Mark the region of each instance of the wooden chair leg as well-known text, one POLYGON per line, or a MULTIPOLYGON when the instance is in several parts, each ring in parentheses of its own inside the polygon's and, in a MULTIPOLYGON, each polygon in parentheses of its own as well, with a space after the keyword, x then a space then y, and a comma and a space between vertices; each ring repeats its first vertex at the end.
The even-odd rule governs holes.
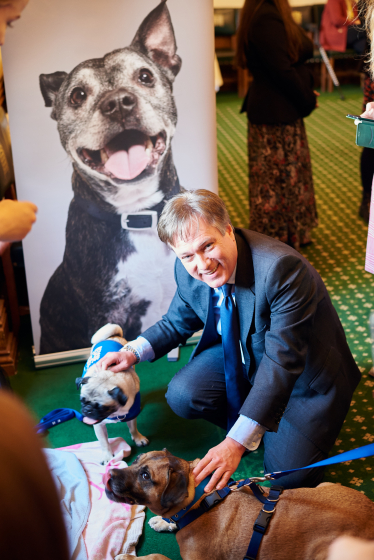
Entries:
POLYGON ((8 246, 3 252, 1 256, 2 262, 6 285, 9 307, 13 334, 16 338, 18 335, 20 324, 20 318, 18 302, 14 272, 10 252, 10 246, 8 246))
POLYGON ((321 92, 325 92, 326 90, 326 67, 323 61, 321 61, 320 73, 321 85, 321 92))

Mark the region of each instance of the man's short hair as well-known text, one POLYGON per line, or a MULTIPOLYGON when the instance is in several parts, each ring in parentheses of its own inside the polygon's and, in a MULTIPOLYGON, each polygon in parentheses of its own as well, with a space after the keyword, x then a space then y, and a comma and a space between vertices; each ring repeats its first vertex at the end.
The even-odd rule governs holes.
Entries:
POLYGON ((157 229, 159 237, 163 242, 173 247, 178 240, 187 241, 192 233, 197 233, 199 230, 199 221, 202 220, 207 224, 218 229, 222 236, 226 234, 228 224, 232 227, 228 212, 222 199, 217 195, 210 191, 203 189, 199 189, 192 191, 184 191, 170 199, 165 205, 159 220, 157 229))

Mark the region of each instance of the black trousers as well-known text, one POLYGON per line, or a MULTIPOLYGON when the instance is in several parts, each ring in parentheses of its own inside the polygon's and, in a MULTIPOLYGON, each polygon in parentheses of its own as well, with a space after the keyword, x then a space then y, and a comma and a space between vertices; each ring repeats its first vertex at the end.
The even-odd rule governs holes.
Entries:
MULTIPOLYGON (((205 419, 226 430, 227 414, 227 404, 222 345, 220 343, 209 348, 200 354, 178 372, 169 384, 166 396, 168 404, 178 416, 188 419, 205 419)), ((264 460, 264 472, 267 473, 301 467, 324 459, 328 456, 286 420, 282 419, 277 433, 273 432, 265 432, 263 439, 265 449, 264 460)), ((275 482, 287 488, 306 487, 315 487, 323 480, 324 468, 315 468, 301 471, 286 476, 275 482)), ((248 393, 251 386, 248 381, 248 393)))
POLYGON ((374 148, 363 148, 361 155, 360 165, 362 185, 363 189, 363 192, 370 195, 371 191, 374 173, 374 148))

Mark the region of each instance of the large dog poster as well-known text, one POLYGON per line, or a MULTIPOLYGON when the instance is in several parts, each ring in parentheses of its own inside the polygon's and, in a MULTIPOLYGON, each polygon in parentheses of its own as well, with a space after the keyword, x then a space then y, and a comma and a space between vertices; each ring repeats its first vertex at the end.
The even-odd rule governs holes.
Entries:
POLYGON ((92 333, 108 322, 121 324, 126 339, 131 340, 156 321, 166 312, 175 290, 173 274, 174 254, 159 241, 156 229, 157 221, 166 201, 183 187, 189 189, 206 188, 217 192, 215 121, 213 9, 213 0, 166 1, 98 0, 32 0, 7 37, 3 53, 5 84, 9 112, 18 199, 33 201, 39 208, 37 224, 23 243, 34 341, 36 354, 61 353, 89 347, 92 333))

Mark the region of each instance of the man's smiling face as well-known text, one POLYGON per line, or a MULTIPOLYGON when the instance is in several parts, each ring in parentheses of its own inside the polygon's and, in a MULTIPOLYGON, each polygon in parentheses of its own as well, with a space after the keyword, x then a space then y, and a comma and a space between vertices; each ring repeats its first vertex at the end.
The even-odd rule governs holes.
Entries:
POLYGON ((172 247, 175 253, 191 276, 207 284, 213 288, 217 288, 227 283, 234 271, 237 261, 237 247, 233 228, 228 224, 225 235, 221 234, 218 229, 213 226, 209 225, 204 221, 200 220, 198 229, 194 227, 191 228, 191 233, 186 242, 178 239, 172 247))

